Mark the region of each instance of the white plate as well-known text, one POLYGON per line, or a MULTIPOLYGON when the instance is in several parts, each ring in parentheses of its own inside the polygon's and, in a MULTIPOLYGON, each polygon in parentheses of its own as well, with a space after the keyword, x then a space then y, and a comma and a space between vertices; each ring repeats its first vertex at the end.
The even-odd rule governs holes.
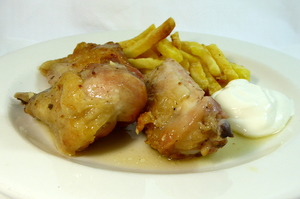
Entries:
POLYGON ((182 40, 196 41, 207 44, 215 43, 222 49, 229 60, 243 65, 252 71, 252 82, 263 86, 281 91, 294 100, 296 113, 284 130, 278 134, 264 139, 244 139, 237 136, 231 140, 226 146, 214 155, 192 161, 167 161, 143 143, 144 137, 124 132, 109 137, 92 145, 90 149, 79 157, 72 158, 61 155, 56 149, 46 128, 24 113, 18 101, 13 98, 14 92, 27 91, 39 92, 48 87, 47 81, 38 73, 38 68, 41 63, 47 60, 63 57, 71 53, 77 43, 84 41, 102 44, 108 41, 121 41, 137 35, 139 31, 124 31, 120 32, 107 32, 79 35, 55 40, 31 46, 7 55, 0 58, 1 108, 0 122, 1 126, 0 153, 0 194, 15 198, 162 198, 288 198, 300 196, 300 161, 298 157, 300 137, 298 127, 299 122, 300 72, 299 74, 300 61, 275 51, 255 45, 223 37, 184 32, 180 33, 182 40), (114 141, 117 135, 122 137, 122 142, 114 141))

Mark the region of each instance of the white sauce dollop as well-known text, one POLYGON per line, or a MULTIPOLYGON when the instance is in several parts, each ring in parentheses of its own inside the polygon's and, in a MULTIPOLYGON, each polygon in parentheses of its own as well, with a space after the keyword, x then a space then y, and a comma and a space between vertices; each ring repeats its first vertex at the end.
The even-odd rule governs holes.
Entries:
POLYGON ((287 123, 294 113, 294 106, 293 101, 283 94, 277 91, 267 89, 251 83, 243 79, 237 79, 229 82, 227 86, 211 96, 220 104, 222 108, 229 116, 228 122, 230 123, 232 130, 245 136, 254 138, 266 136, 279 132, 287 123))

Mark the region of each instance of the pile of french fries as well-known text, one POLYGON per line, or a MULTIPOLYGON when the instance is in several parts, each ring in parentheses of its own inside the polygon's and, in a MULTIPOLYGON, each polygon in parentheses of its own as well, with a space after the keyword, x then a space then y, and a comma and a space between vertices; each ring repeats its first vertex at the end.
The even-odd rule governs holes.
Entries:
POLYGON ((216 44, 206 45, 191 41, 181 41, 178 32, 171 34, 175 26, 175 22, 173 18, 169 18, 164 23, 157 27, 153 24, 134 38, 124 41, 119 42, 122 47, 125 54, 128 57, 131 64, 145 74, 159 66, 167 58, 172 58, 181 64, 190 74, 197 84, 209 95, 211 95, 225 86, 232 80, 237 79, 246 79, 250 82, 250 71, 241 65, 229 62, 223 53, 216 44))

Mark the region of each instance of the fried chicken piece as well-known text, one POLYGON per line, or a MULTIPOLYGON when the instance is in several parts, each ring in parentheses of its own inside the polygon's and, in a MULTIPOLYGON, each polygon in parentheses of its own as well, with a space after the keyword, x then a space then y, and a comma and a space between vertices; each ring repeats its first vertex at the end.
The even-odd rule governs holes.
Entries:
POLYGON ((140 78, 142 78, 142 74, 128 62, 127 58, 124 53, 121 47, 118 43, 109 42, 105 44, 101 45, 90 43, 81 42, 77 45, 72 54, 71 54, 66 57, 59 59, 47 61, 40 66, 40 71, 47 79, 50 84, 53 85, 57 82, 62 74, 68 71, 79 72, 85 67, 89 64, 94 63, 98 63, 105 64, 110 62, 119 63, 127 67, 127 69, 133 73, 140 78))
POLYGON ((65 72, 51 88, 38 94, 28 93, 16 93, 15 97, 23 102, 25 112, 36 118, 49 126, 55 136, 57 145, 65 154, 73 155, 78 151, 82 151, 98 138, 105 136, 111 132, 118 122, 131 123, 135 121, 146 104, 147 98, 147 94, 145 85, 143 81, 128 70, 128 68, 121 64, 112 62, 104 64, 90 64, 79 73, 72 71, 65 72))
POLYGON ((204 92, 194 81, 183 67, 175 61, 171 59, 167 59, 164 63, 145 76, 146 85, 148 93, 148 101, 145 112, 139 116, 136 131, 138 133, 144 130, 147 136, 146 143, 161 153, 161 154, 170 158, 178 159, 195 156, 205 156, 215 152, 227 143, 227 137, 233 137, 230 126, 226 119, 228 117, 226 113, 222 111, 221 107, 214 99, 209 96, 204 96, 204 92))

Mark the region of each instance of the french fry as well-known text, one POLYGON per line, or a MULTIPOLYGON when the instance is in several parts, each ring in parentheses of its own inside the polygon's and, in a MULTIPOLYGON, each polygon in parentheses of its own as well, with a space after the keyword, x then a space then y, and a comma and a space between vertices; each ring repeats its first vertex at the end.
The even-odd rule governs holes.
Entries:
POLYGON ((218 47, 216 44, 212 44, 207 46, 206 47, 211 54, 214 59, 217 63, 221 70, 224 74, 227 79, 228 82, 235 79, 238 79, 239 77, 235 70, 234 70, 232 66, 223 53, 218 47))
POLYGON ((180 64, 181 66, 188 71, 189 71, 190 67, 190 62, 188 60, 184 59, 180 62, 180 64))
POLYGON ((154 46, 142 54, 135 58, 150 58, 157 59, 161 58, 161 54, 159 52, 156 48, 156 46, 154 46))
POLYGON ((171 17, 162 24, 156 28, 155 25, 151 25, 144 31, 135 37, 128 40, 119 42, 122 47, 125 54, 128 58, 131 65, 139 69, 144 75, 163 63, 166 58, 171 58, 180 63, 182 67, 186 69, 197 84, 205 91, 207 95, 211 95, 225 86, 232 80, 240 78, 250 80, 250 71, 243 66, 230 62, 216 44, 205 45, 196 42, 186 41, 181 41, 180 37, 178 32, 171 34, 175 26, 175 22, 171 17), (166 37, 170 36, 171 41, 166 37))
POLYGON ((151 72, 153 69, 139 69, 139 70, 142 74, 146 74, 151 72))
POLYGON ((155 69, 155 68, 163 63, 163 60, 156 59, 150 58, 141 58, 133 59, 132 58, 128 59, 128 60, 132 66, 136 67, 134 68, 143 69, 148 69, 150 70, 155 69))
POLYGON ((163 56, 167 58, 171 58, 177 61, 177 62, 181 62, 183 59, 183 57, 180 51, 175 47, 172 44, 169 40, 165 39, 164 39, 157 43, 157 49, 163 56))
POLYGON ((149 49, 155 44, 159 42, 161 40, 165 38, 170 35, 170 34, 173 30, 175 26, 175 22, 173 18, 170 18, 165 21, 165 22, 155 29, 153 30, 144 37, 134 43, 134 44, 129 46, 125 48, 123 48, 123 50, 126 56, 130 58, 134 58, 140 55, 149 49))
POLYGON ((251 75, 250 71, 246 68, 240 65, 233 63, 231 63, 231 65, 236 72, 239 76, 240 79, 245 79, 249 81, 250 81, 251 77, 251 75))
POLYGON ((208 94, 211 95, 215 92, 221 89, 222 89, 221 85, 217 82, 215 78, 211 75, 208 69, 208 67, 207 69, 204 65, 203 70, 205 74, 209 84, 208 85, 208 94))
POLYGON ((185 42, 183 43, 186 50, 192 54, 201 58, 206 65, 209 71, 213 76, 218 77, 216 76, 221 76, 221 71, 215 60, 213 58, 208 50, 202 45, 196 42, 185 42))
POLYGON ((190 47, 189 42, 185 41, 181 41, 181 50, 189 54, 192 54, 191 51, 190 47))
POLYGON ((180 33, 176 32, 170 35, 173 46, 180 50, 181 50, 181 43, 180 39, 179 34, 180 33))
POLYGON ((153 24, 151 25, 145 30, 141 33, 135 37, 131 39, 119 42, 119 43, 123 49, 126 48, 127 48, 135 43, 145 37, 157 27, 153 24))
POLYGON ((189 69, 190 71, 191 76, 194 80, 203 90, 207 90, 209 82, 208 79, 207 79, 201 63, 200 64, 200 60, 199 62, 195 62, 191 64, 189 69))
POLYGON ((184 60, 188 60, 190 63, 194 63, 199 61, 199 58, 196 57, 182 50, 180 50, 180 51, 182 55, 184 60))

